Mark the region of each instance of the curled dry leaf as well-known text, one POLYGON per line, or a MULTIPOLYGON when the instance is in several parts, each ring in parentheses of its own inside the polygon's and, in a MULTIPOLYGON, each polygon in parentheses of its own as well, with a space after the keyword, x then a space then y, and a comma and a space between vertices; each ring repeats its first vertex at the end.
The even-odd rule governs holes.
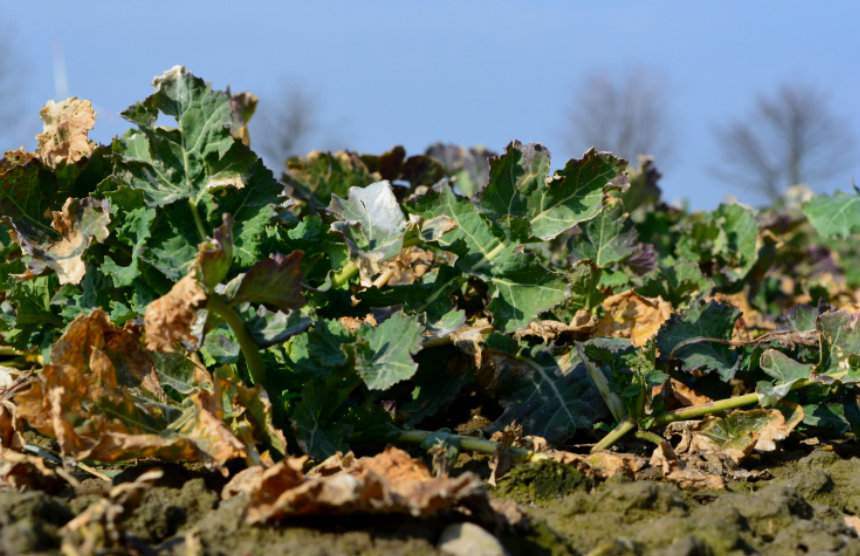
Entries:
POLYGON ((803 419, 804 413, 801 406, 793 406, 792 411, 788 418, 779 409, 768 409, 736 410, 724 416, 710 416, 701 421, 672 423, 667 427, 666 435, 681 434, 681 440, 675 448, 675 452, 681 457, 694 457, 725 460, 735 466, 754 451, 764 452, 775 451, 777 442, 786 438, 803 419))
MULTIPOLYGON (((725 482, 721 473, 713 470, 704 468, 701 461, 696 459, 686 459, 678 457, 668 441, 663 441, 653 452, 650 461, 650 465, 660 470, 664 479, 675 483, 682 488, 689 489, 698 489, 721 490, 725 488, 725 482)), ((717 465, 717 471, 724 471, 721 466, 717 465)))
POLYGON ((457 477, 433 477, 425 466, 400 449, 390 447, 375 457, 355 458, 352 454, 332 456, 307 472, 302 471, 306 458, 288 458, 265 470, 260 467, 251 467, 239 473, 225 486, 222 496, 229 498, 239 493, 248 493, 249 500, 246 518, 249 523, 267 522, 290 516, 362 513, 403 514, 422 517, 475 502, 487 505, 487 496, 481 480, 473 474, 465 473, 457 477))
POLYGON ((110 462, 138 458, 157 458, 168 461, 199 461, 219 468, 234 457, 253 461, 255 438, 267 438, 270 407, 263 393, 257 389, 257 404, 248 403, 249 393, 238 386, 228 387, 225 378, 213 379, 206 370, 178 355, 156 355, 144 349, 139 336, 130 329, 114 327, 101 309, 76 318, 52 349, 51 360, 25 389, 14 396, 18 419, 45 436, 56 439, 64 456, 110 462), (181 390, 181 402, 169 397, 162 382, 172 390, 181 390))
POLYGON ((39 275, 47 269, 55 271, 61 284, 79 284, 83 278, 86 270, 83 255, 92 243, 104 241, 110 234, 108 226, 110 222, 109 207, 106 201, 89 198, 78 199, 69 197, 60 211, 53 211, 51 228, 56 232, 59 239, 44 239, 25 233, 13 224, 13 231, 22 250, 29 258, 27 276, 39 275))
POLYGON ((671 408, 695 406, 714 402, 710 397, 700 394, 682 382, 674 378, 671 378, 663 384, 654 387, 652 391, 652 397, 663 396, 667 401, 667 407, 671 408))
POLYGON ((598 322, 595 329, 595 335, 602 336, 628 338, 634 346, 641 347, 656 335, 662 325, 670 316, 672 312, 671 304, 659 297, 650 298, 639 295, 632 290, 613 295, 605 299, 602 304, 604 315, 598 322))
POLYGON ((147 349, 168 352, 175 351, 180 344, 190 349, 195 349, 200 343, 207 313, 204 309, 207 295, 192 271, 174 285, 168 293, 152 302, 146 307, 144 317, 145 339, 147 349))
POLYGON ((564 333, 581 334, 587 334, 593 332, 598 324, 598 320, 591 311, 581 309, 577 311, 569 324, 558 321, 550 320, 538 320, 532 321, 525 327, 516 331, 514 336, 518 341, 530 336, 540 338, 546 343, 552 342, 564 333))
POLYGON ((40 114, 44 124, 43 131, 37 135, 38 148, 37 152, 43 163, 50 168, 54 169, 63 164, 73 164, 91 155, 96 145, 88 139, 88 134, 95 124, 95 112, 90 101, 72 97, 59 102, 48 101, 41 110, 40 114))

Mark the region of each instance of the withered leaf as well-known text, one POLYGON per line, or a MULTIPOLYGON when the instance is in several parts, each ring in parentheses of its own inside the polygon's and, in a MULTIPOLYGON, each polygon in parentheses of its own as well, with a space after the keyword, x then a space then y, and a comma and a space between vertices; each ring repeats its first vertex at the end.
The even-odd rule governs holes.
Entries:
POLYGON ((180 344, 193 351, 200 343, 207 315, 205 308, 207 294, 193 273, 189 273, 172 287, 168 293, 152 302, 146 307, 144 316, 145 339, 147 348, 154 351, 174 352, 180 344))
POLYGON ((72 97, 59 102, 48 101, 40 112, 44 125, 43 131, 37 135, 38 147, 37 152, 43 163, 50 168, 54 169, 63 164, 73 164, 86 157, 90 156, 95 148, 95 144, 89 140, 88 134, 95 124, 95 112, 90 101, 72 97))
MULTIPOLYGON (((176 354, 155 354, 145 349, 139 336, 130 328, 118 328, 111 323, 102 310, 76 318, 52 349, 51 360, 25 389, 14 396, 18 418, 39 433, 56 440, 64 456, 110 462, 138 458, 157 458, 167 461, 199 461, 219 468, 234 457, 258 462, 255 446, 258 438, 267 438, 271 433, 263 429, 271 425, 270 406, 263 391, 248 392, 233 383, 234 377, 223 375, 213 378, 207 370, 176 354), (260 398, 253 406, 248 399, 255 394, 260 398)), ((279 452, 285 446, 281 437, 279 452)))
POLYGON ((486 492, 480 479, 469 472, 457 477, 433 477, 427 468, 400 449, 390 447, 375 457, 355 458, 352 454, 332 456, 306 473, 302 471, 305 458, 288 458, 265 470, 260 467, 252 467, 238 474, 224 489, 223 496, 228 497, 244 492, 250 495, 246 518, 249 523, 267 522, 290 516, 362 513, 402 514, 425 517, 440 511, 455 508, 475 498, 486 503, 486 492))
POLYGON ((59 239, 54 239, 32 236, 25 233, 13 224, 18 242, 22 250, 27 256, 28 275, 41 275, 47 268, 55 271, 61 284, 79 284, 84 277, 86 270, 83 255, 92 243, 105 241, 109 234, 110 215, 107 202, 90 198, 77 199, 69 197, 60 211, 53 211, 51 228, 56 232, 59 239))
POLYGON ((595 331, 595 335, 611 337, 629 338, 634 346, 641 347, 656 335, 663 323, 670 317, 672 310, 671 304, 659 297, 655 298, 644 297, 631 290, 605 298, 602 304, 604 315, 598 322, 595 331))

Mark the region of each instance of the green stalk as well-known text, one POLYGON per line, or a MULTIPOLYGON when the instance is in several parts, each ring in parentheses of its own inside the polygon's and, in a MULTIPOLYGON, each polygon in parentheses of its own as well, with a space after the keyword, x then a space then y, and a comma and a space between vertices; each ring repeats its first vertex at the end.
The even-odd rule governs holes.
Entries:
MULTIPOLYGON (((469 436, 451 434, 445 434, 444 439, 461 449, 492 455, 499 449, 504 447, 497 442, 469 436)), ((410 444, 421 444, 428 438, 437 433, 433 431, 417 430, 405 430, 400 432, 394 442, 410 444)), ((533 453, 525 448, 509 447, 507 449, 514 459, 519 461, 529 459, 533 453)))
POLYGON ((200 215, 197 209, 197 205, 189 199, 189 205, 194 222, 201 241, 207 240, 205 239, 209 237, 209 234, 207 233, 200 215))
POLYGON ((591 453, 607 450, 619 440, 636 427, 636 423, 631 419, 628 418, 620 422, 606 435, 596 444, 591 448, 591 453))
POLYGON ((652 432, 648 431, 639 430, 634 433, 634 436, 638 439, 649 442, 657 446, 661 446, 664 441, 664 439, 658 435, 652 432))
POLYGON ((332 285, 337 288, 338 288, 349 282, 350 279, 358 273, 359 269, 358 265, 350 259, 337 273, 335 273, 332 278, 332 285))
POLYGON ((662 426, 673 422, 698 418, 712 414, 739 408, 751 405, 758 404, 760 399, 758 393, 750 393, 721 400, 705 404, 678 409, 659 416, 655 418, 655 425, 662 426))
MULTIPOLYGON (((265 388, 267 384, 267 374, 265 365, 260 355, 259 347, 247 331, 244 322, 235 310, 226 301, 221 295, 211 294, 208 301, 208 309, 225 321, 231 329, 239 344, 248 369, 255 384, 260 384, 265 388)), ((270 396, 272 400, 277 398, 270 396)))

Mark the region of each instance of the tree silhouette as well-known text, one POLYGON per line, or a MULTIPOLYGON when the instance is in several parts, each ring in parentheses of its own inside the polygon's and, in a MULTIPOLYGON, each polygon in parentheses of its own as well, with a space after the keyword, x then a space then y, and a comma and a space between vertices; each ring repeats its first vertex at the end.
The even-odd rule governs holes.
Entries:
POLYGON ((773 201, 780 198, 787 187, 800 184, 814 185, 837 175, 849 166, 854 156, 855 138, 850 126, 831 109, 827 95, 811 85, 802 83, 782 84, 771 96, 759 96, 749 116, 714 130, 721 153, 720 164, 712 171, 716 176, 736 186, 751 188, 773 201))

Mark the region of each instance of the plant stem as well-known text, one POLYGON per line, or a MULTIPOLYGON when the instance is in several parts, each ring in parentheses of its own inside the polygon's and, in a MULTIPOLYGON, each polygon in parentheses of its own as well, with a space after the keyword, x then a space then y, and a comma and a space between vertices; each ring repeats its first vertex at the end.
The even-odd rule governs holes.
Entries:
POLYGON ((197 205, 189 199, 189 205, 194 222, 201 241, 205 241, 208 236, 204 226, 200 215, 197 209, 197 205))
MULTIPOLYGON (((459 448, 480 453, 495 454, 497 450, 504 447, 499 443, 489 440, 468 436, 445 433, 443 437, 446 441, 450 442, 459 448)), ((438 433, 433 431, 415 430, 405 430, 399 432, 396 442, 411 444, 420 444, 433 435, 438 433)), ((531 457, 532 452, 524 448, 508 447, 507 449, 515 460, 526 460, 531 457)))
POLYGON ((633 420, 629 418, 622 421, 596 444, 591 448, 591 453, 593 453, 609 449, 614 444, 624 436, 635 428, 636 424, 633 420))
POLYGON ((226 322, 231 329, 237 340, 254 383, 261 385, 265 388, 267 384, 267 376, 265 365, 260 355, 259 347, 248 332, 242 319, 223 297, 217 294, 210 294, 207 307, 226 322))
POLYGON ((350 260, 336 273, 332 276, 332 285, 338 288, 349 282, 350 279, 358 273, 359 269, 358 265, 354 262, 350 260))
POLYGON ((691 419, 759 403, 760 398, 757 393, 744 394, 746 395, 736 396, 705 404, 687 407, 672 411, 656 417, 655 422, 656 425, 664 425, 678 421, 691 419))
POLYGON ((653 432, 640 430, 635 432, 634 436, 638 439, 649 442, 658 446, 662 445, 665 440, 661 437, 653 432))

